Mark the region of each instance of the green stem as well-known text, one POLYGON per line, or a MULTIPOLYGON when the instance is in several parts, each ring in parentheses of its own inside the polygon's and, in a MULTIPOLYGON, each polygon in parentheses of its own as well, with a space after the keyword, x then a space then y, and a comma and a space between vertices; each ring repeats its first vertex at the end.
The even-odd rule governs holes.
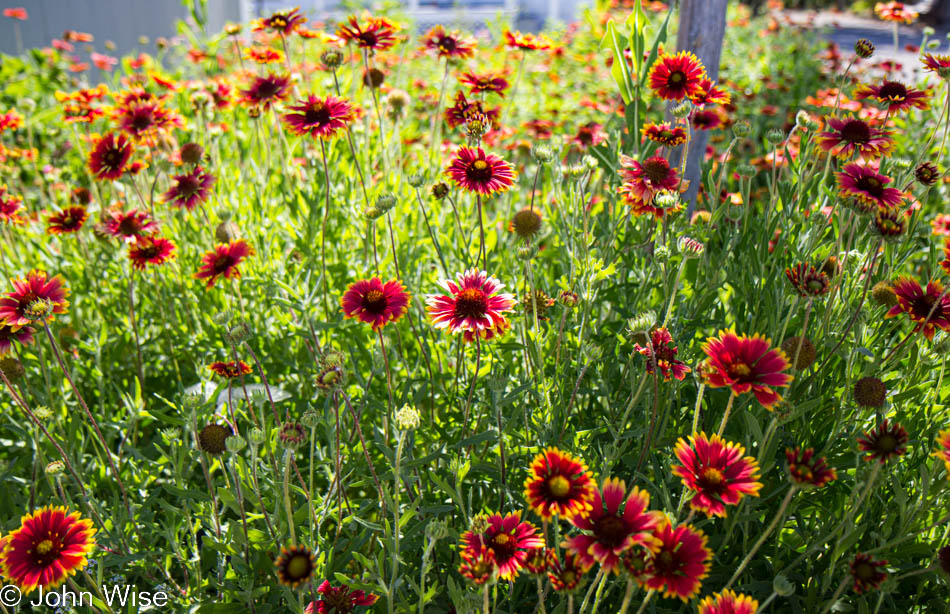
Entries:
POLYGON ((797 488, 794 484, 788 491, 772 521, 761 534, 759 538, 747 554, 722 590, 730 588, 751 561, 754 556, 764 544, 766 540, 782 519, 788 506, 797 490, 797 488))

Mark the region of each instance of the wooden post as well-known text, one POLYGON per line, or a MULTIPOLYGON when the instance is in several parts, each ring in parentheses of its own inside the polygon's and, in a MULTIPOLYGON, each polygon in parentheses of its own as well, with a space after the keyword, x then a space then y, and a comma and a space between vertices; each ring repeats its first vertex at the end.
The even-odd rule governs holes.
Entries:
MULTIPOLYGON (((717 81, 726 22, 726 13, 728 0, 681 0, 680 5, 679 27, 676 45, 677 49, 693 52, 704 64, 710 79, 717 81)), ((688 213, 691 214, 695 206, 696 195, 701 182, 700 167, 703 162, 708 135, 705 131, 693 132, 688 152, 685 179, 690 181, 689 188, 683 197, 688 203, 688 213)), ((709 196, 713 198, 718 198, 717 194, 709 196)))

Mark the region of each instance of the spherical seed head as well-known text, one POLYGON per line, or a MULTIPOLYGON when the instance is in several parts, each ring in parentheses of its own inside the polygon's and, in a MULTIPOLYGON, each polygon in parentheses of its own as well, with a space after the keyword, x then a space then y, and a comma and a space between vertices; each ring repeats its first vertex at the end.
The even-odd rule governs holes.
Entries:
POLYGON ((225 444, 228 451, 235 454, 240 452, 242 450, 247 446, 247 440, 243 437, 239 435, 235 435, 227 439, 225 444))
POLYGON ((236 223, 232 221, 227 221, 219 224, 215 229, 215 236, 217 241, 221 243, 229 243, 240 238, 240 230, 236 223))
POLYGON ((448 196, 449 192, 449 186, 443 182, 438 182, 440 183, 433 184, 431 188, 431 196, 437 200, 443 200, 448 196))
POLYGON ((886 397, 887 389, 884 383, 879 379, 873 376, 869 376, 860 379, 855 382, 853 394, 855 400, 860 406, 871 408, 877 408, 883 405, 886 397))
POLYGON ((532 292, 529 292, 521 297, 521 303, 527 317, 531 320, 535 317, 541 321, 547 320, 549 309, 554 305, 555 301, 546 293, 540 289, 536 289, 532 292))
POLYGON ((253 445, 259 445, 263 443, 266 439, 266 433, 262 429, 257 427, 253 427, 248 433, 250 442, 253 445))
POLYGON ((792 596, 795 592, 795 588, 785 576, 780 574, 773 579, 773 589, 776 594, 783 597, 787 597, 792 596))
POLYGON ((25 375, 25 369, 20 361, 14 355, 8 355, 0 357, 0 370, 11 383, 17 381, 25 375))
POLYGON ((330 49, 323 52, 320 57, 321 61, 327 68, 334 69, 340 66, 343 60, 343 54, 339 51, 334 49, 330 49))
POLYGON ((930 162, 923 162, 915 168, 915 177, 919 183, 925 186, 931 186, 935 184, 939 178, 940 173, 938 167, 934 164, 930 162))
POLYGON ((48 463, 46 467, 46 473, 51 476, 54 477, 61 475, 65 469, 65 462, 57 460, 52 462, 48 463))
POLYGON ((743 138, 748 136, 751 132, 751 126, 749 122, 745 120, 739 120, 732 125, 732 131, 734 136, 738 138, 743 138))
POLYGON ((693 108, 691 103, 687 100, 680 103, 675 106, 670 110, 673 116, 679 119, 683 119, 688 117, 693 108))
POLYGON ((897 296, 891 283, 887 281, 879 281, 871 288, 871 298, 876 304, 890 308, 896 305, 898 301, 897 296))
POLYGON ((381 70, 377 68, 371 68, 364 73, 362 80, 364 85, 373 89, 377 89, 385 82, 385 73, 381 70))
POLYGON ((319 414, 312 410, 307 410, 301 417, 301 423, 304 427, 308 429, 312 429, 316 427, 320 422, 319 414))
POLYGON ((34 414, 36 418, 42 421, 51 419, 53 416, 53 412, 49 407, 45 406, 41 406, 34 409, 34 414))
POLYGON ((854 51, 857 56, 863 59, 871 58, 875 50, 874 44, 869 40, 865 38, 861 38, 855 42, 854 51))
POLYGON ((306 432, 303 426, 296 422, 286 422, 281 427, 279 433, 279 438, 282 444, 287 448, 294 449, 298 447, 306 441, 306 432))
POLYGON ((796 336, 785 339, 781 345, 781 348, 790 359, 795 361, 796 351, 798 358, 794 366, 795 370, 804 370, 814 363, 816 356, 816 349, 812 342, 806 337, 796 336), (799 348, 799 343, 801 346, 800 351, 799 348))
POLYGON ((753 166, 747 163, 742 163, 736 166, 736 172, 742 177, 749 178, 755 176, 757 170, 753 166))
POLYGON ((775 147, 785 141, 786 133, 782 130, 778 128, 773 128, 768 130, 766 134, 766 140, 775 147))
POLYGON ((418 428, 420 424, 420 418, 419 413, 413 406, 405 405, 397 411, 395 417, 396 424, 399 429, 403 431, 409 431, 418 428))
POLYGON ((414 188, 418 188, 422 186, 424 182, 424 175, 416 173, 408 176, 407 178, 407 182, 410 186, 414 188))
POLYGON ((550 146, 542 143, 539 143, 532 146, 532 154, 534 158, 538 163, 545 164, 551 162, 554 156, 554 153, 550 146))
POLYGON ((541 230, 542 224, 542 218, 540 212, 532 208, 524 208, 517 212, 513 217, 510 223, 509 227, 519 238, 527 240, 531 238, 541 230))
POLYGON ((204 149, 201 145, 191 142, 182 146, 179 153, 182 161, 187 164, 196 165, 200 162, 204 154, 204 149))
POLYGON ((223 454, 226 449, 226 439, 233 435, 229 428, 216 424, 210 424, 201 429, 198 436, 198 440, 199 448, 210 455, 217 456, 223 454))

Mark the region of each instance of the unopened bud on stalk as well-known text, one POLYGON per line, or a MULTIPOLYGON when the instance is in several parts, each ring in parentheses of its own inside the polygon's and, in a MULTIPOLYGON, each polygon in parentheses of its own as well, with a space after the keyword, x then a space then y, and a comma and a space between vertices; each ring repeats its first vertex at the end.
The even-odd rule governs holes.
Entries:
POLYGON ((773 589, 779 596, 788 597, 795 593, 795 588, 784 575, 777 575, 773 580, 773 589))
POLYGON ((243 450, 247 445, 247 440, 243 437, 239 435, 235 435, 225 440, 225 445, 228 451, 235 454, 243 450))
POLYGON ((403 431, 409 431, 418 428, 420 424, 420 417, 418 411, 413 407, 409 405, 405 405, 396 412, 395 419, 397 427, 403 431))
POLYGON ((543 164, 549 163, 553 159, 554 153, 550 146, 542 143, 532 145, 532 154, 534 158, 538 163, 543 164))
POLYGON ((683 236, 678 239, 677 244, 678 250, 687 258, 697 257, 703 254, 704 250, 704 244, 696 240, 689 237, 683 236))
POLYGON ((656 323, 656 314, 651 309, 640 313, 633 318, 628 320, 628 330, 631 335, 638 338, 642 335, 645 335, 656 323))
POLYGON ((906 158, 898 158, 896 157, 891 159, 891 162, 894 167, 900 170, 907 170, 912 166, 912 161, 906 158))
POLYGON ((51 476, 54 477, 61 475, 65 469, 65 462, 57 460, 51 462, 46 465, 46 473, 51 476))
POLYGON ((279 439, 284 446, 289 449, 295 449, 306 441, 306 432, 304 428, 301 424, 294 422, 286 422, 281 427, 279 434, 279 439))
POLYGON ((915 168, 915 177, 919 183, 925 186, 931 186, 936 183, 940 175, 938 167, 934 164, 930 162, 922 162, 915 168))
POLYGON ((739 120, 732 125, 732 131, 735 137, 739 138, 743 138, 749 135, 751 131, 751 126, 749 122, 745 120, 739 120))
POLYGON ((589 171, 593 171, 598 167, 598 163, 596 159, 592 156, 588 155, 584 155, 581 160, 581 162, 589 171))
POLYGON ((924 36, 929 38, 935 34, 935 29, 929 26, 927 26, 923 28, 922 32, 924 36))
POLYGON ((364 217, 369 220, 375 220, 381 217, 385 212, 381 210, 376 206, 370 206, 364 208, 363 213, 364 217))
POLYGON ((330 49, 323 52, 320 57, 322 63, 328 68, 332 70, 340 66, 343 60, 343 53, 334 49, 330 49))
POLYGON ((301 416, 301 423, 305 428, 312 429, 316 427, 320 422, 320 418, 318 413, 312 410, 309 410, 301 416))
POLYGON ((246 322, 240 321, 230 328, 226 336, 227 339, 231 345, 238 345, 249 339, 252 333, 249 326, 246 322))
POLYGON ((525 244, 518 247, 517 252, 519 259, 527 261, 531 260, 536 255, 537 251, 536 247, 532 244, 525 244))
POLYGON ((766 139, 771 145, 776 146, 784 142, 786 137, 785 131, 777 128, 773 128, 768 130, 766 134, 766 139))
POLYGON ((396 198, 394 195, 387 193, 379 196, 376 201, 376 208, 380 210, 383 213, 385 213, 392 209, 396 204, 396 198))
POLYGON ((684 101, 678 104, 671 109, 671 112, 673 116, 679 119, 683 119, 687 118, 690 114, 692 110, 692 104, 688 101, 684 101))
POLYGON ((854 51, 857 56, 863 59, 871 58, 875 50, 875 47, 871 41, 865 38, 861 38, 855 42, 854 51))
POLYGON ((410 186, 414 188, 418 188, 422 186, 424 182, 424 178, 423 175, 416 173, 417 174, 412 174, 407 177, 407 182, 410 186))
POLYGON ((242 28, 241 24, 231 23, 227 23, 224 29, 225 33, 231 36, 237 35, 241 32, 242 28))
POLYGON ((431 188, 431 196, 437 200, 443 200, 448 196, 449 192, 449 186, 443 182, 435 183, 431 188))
POLYGON ((433 519, 426 525, 425 532, 426 536, 432 541, 438 541, 447 538, 449 534, 448 528, 445 522, 441 520, 433 519))
POLYGON ((249 440, 252 446, 258 446, 264 443, 266 439, 266 435, 264 431, 257 427, 252 427, 249 432, 249 440))
POLYGON ((229 310, 225 310, 216 314, 212 317, 212 321, 216 324, 220 326, 225 326, 230 323, 233 318, 234 313, 229 310))
POLYGON ((736 166, 736 172, 742 177, 749 178, 755 176, 756 172, 755 167, 747 163, 743 163, 736 166))
POLYGON ((665 245, 660 245, 655 248, 653 253, 654 259, 658 262, 664 262, 668 261, 671 254, 669 248, 665 245))

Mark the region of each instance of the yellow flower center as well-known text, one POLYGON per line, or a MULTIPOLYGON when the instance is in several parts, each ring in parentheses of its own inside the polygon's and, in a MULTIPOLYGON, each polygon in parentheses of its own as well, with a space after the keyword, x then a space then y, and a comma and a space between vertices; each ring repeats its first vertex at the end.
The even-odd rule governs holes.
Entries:
POLYGON ((289 577, 296 579, 306 577, 311 567, 309 557, 302 555, 292 557, 287 566, 287 573, 289 577))
POLYGON ((494 538, 494 542, 499 545, 505 545, 510 541, 510 537, 506 534, 499 534, 494 538))
POLYGON ((484 170, 488 166, 486 161, 482 160, 477 160, 473 163, 473 167, 478 170, 484 170))
POLYGON ((37 544, 36 548, 36 552, 40 554, 46 554, 52 549, 53 545, 51 540, 47 539, 37 544))
POLYGON ((564 497, 570 492, 570 483, 568 479, 561 475, 557 475, 549 479, 548 483, 551 494, 557 497, 564 497))
POLYGON ((741 377, 747 377, 751 372, 751 368, 747 364, 743 363, 737 363, 733 365, 733 375, 741 377))
POLYGON ((706 468, 702 474, 703 481, 707 484, 712 485, 717 485, 722 483, 724 478, 722 472, 717 469, 713 468, 706 468))

